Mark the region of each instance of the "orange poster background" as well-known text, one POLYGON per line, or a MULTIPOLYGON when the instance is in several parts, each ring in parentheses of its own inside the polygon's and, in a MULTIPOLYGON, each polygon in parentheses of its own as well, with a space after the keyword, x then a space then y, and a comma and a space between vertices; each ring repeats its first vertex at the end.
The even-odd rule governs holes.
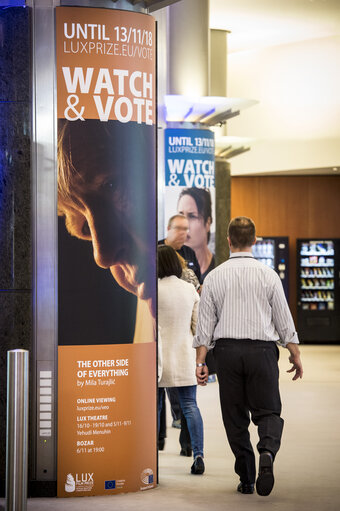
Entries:
POLYGON ((156 431, 156 343, 146 343, 144 344, 84 346, 59 346, 58 351, 59 368, 58 373, 58 497, 67 497, 111 494, 148 489, 156 485, 157 470, 156 431), (127 375, 117 373, 101 376, 89 371, 108 370, 124 370, 128 369, 127 375), (106 419, 92 419, 107 415, 106 419), (79 442, 91 442, 88 446, 79 442), (104 434, 92 432, 107 431, 104 434), (99 402, 103 398, 108 402, 99 402))
MULTIPOLYGON (((148 118, 155 124, 155 58, 155 20, 151 16, 134 12, 106 9, 70 7, 56 7, 56 39, 58 95, 57 102, 57 118, 67 118, 65 112, 70 116, 68 120, 87 119, 99 119, 98 111, 93 96, 99 96, 103 110, 107 107, 110 112, 109 119, 117 119, 115 112, 116 101, 126 98, 132 104, 133 114, 127 121, 138 121, 138 110, 143 123, 145 120, 145 105, 142 101, 148 101, 148 118), (88 68, 93 68, 88 92, 80 93, 79 82, 76 91, 69 92, 66 87, 63 67, 69 68, 72 80, 75 68, 81 68, 85 79, 88 68), (108 74, 101 78, 101 85, 96 93, 95 89, 100 69, 108 70, 108 74), (132 73, 138 73, 132 81, 132 91, 129 82, 132 73), (126 76, 114 74, 114 70, 124 72, 126 76), (109 109, 108 96, 113 105, 109 109), (147 87, 151 76, 152 87, 147 87), (109 90, 112 84, 113 90, 109 90), (133 103, 135 100, 139 105, 133 103)), ((128 114, 124 99, 121 108, 123 117, 128 114)))

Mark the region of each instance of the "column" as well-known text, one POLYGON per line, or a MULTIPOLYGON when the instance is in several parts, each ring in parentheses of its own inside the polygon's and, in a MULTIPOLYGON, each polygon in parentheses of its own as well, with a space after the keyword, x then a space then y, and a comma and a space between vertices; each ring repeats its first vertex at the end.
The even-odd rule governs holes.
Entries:
MULTIPOLYGON (((30 147, 31 125, 30 76, 30 10, 24 7, 9 7, 0 9, 0 30, 1 36, 0 71, 0 347, 0 386, 2 390, 0 404, 0 431, 6 431, 6 369, 7 351, 13 349, 32 350, 32 251, 31 228, 31 182, 30 147)), ((5 481, 6 442, 4 433, 0 437, 0 496, 4 497, 5 481)))

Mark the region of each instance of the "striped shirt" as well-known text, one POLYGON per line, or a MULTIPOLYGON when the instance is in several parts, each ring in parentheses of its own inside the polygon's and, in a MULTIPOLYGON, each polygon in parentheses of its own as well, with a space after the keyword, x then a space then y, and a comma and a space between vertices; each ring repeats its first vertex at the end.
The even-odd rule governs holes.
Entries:
POLYGON ((281 281, 277 273, 272 269, 256 260, 249 252, 234 252, 228 260, 209 273, 204 281, 199 308, 197 328, 192 347, 206 346, 208 350, 212 349, 217 341, 223 338, 274 341, 283 346, 289 343, 299 343, 293 320, 284 293, 281 281))

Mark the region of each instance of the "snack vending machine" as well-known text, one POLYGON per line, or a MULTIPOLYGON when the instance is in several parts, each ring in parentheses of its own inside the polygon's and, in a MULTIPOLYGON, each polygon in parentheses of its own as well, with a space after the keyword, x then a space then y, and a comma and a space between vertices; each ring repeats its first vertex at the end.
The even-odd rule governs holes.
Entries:
POLYGON ((298 332, 301 340, 307 342, 340 342, 340 281, 339 277, 340 269, 340 239, 297 239, 297 276, 298 332))
POLYGON ((253 247, 253 255, 256 259, 274 269, 279 275, 283 285, 284 291, 288 301, 289 287, 288 283, 289 275, 289 241, 288 237, 257 237, 256 243, 253 247))

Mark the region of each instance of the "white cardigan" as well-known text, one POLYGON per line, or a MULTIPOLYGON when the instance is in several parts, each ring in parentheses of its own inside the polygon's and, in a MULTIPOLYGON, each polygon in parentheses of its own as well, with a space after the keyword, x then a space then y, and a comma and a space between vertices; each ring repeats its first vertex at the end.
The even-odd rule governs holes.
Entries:
POLYGON ((199 296, 193 285, 173 276, 158 279, 158 322, 160 335, 159 340, 159 367, 160 374, 159 387, 174 387, 196 385, 195 368, 196 352, 192 345, 193 335, 196 329, 197 315, 199 296))

